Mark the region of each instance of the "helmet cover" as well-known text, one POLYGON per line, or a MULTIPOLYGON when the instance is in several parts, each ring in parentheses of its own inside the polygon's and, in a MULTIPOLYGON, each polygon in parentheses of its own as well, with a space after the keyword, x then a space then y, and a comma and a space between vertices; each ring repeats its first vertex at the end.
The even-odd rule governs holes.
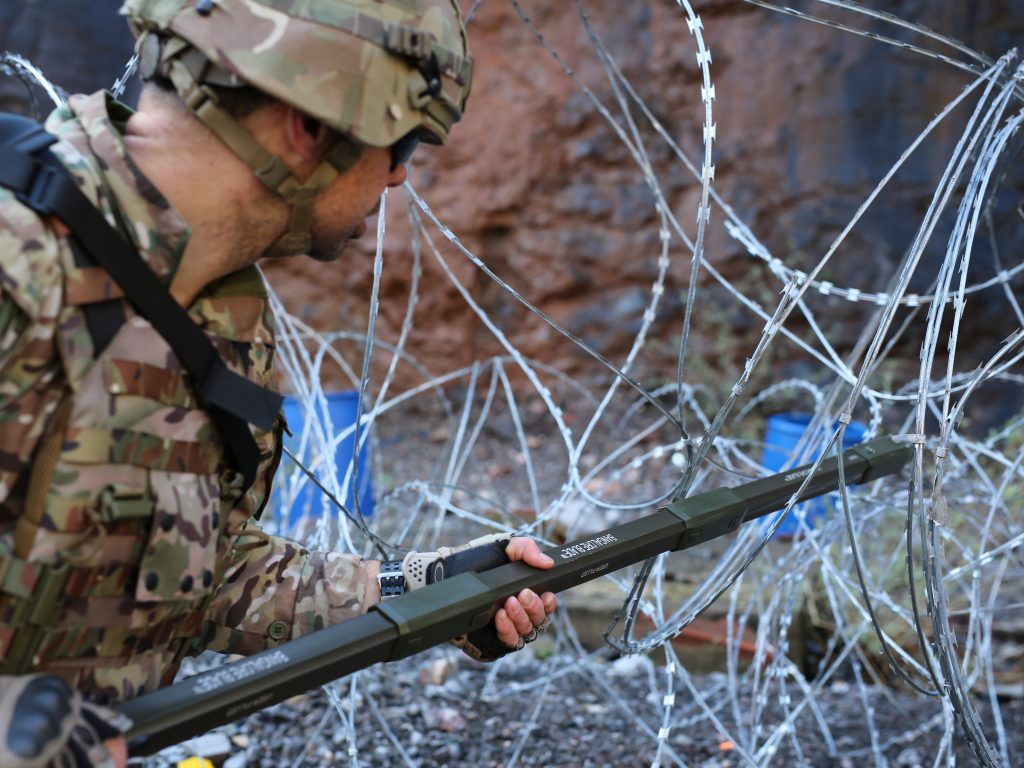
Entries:
POLYGON ((127 0, 121 9, 139 40, 142 75, 149 78, 161 65, 194 49, 206 60, 197 81, 220 86, 249 85, 296 108, 362 144, 386 148, 413 131, 426 143, 445 144, 452 126, 461 116, 469 93, 472 70, 465 30, 455 0, 127 0))

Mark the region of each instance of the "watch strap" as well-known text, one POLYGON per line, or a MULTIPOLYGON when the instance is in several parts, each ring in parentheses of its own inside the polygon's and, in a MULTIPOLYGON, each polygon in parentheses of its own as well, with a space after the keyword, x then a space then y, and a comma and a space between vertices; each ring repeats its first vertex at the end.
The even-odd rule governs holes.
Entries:
POLYGON ((387 560, 381 562, 377 578, 380 591, 380 596, 382 600, 404 594, 406 590, 406 582, 402 567, 403 561, 399 560, 387 560))

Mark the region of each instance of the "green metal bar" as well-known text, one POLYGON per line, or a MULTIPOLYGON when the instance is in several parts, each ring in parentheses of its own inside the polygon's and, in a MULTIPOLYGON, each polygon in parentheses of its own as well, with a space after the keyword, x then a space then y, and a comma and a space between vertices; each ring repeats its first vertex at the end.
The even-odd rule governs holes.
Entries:
MULTIPOLYGON (((367 614, 209 671, 119 705, 118 709, 134 722, 127 734, 132 755, 148 754, 378 662, 403 658, 487 624, 506 598, 525 589, 559 592, 659 554, 692 547, 736 530, 741 524, 783 508, 809 474, 810 465, 730 488, 723 488, 671 503, 652 514, 565 545, 544 550, 555 560, 555 567, 542 571, 517 562, 477 574, 466 573, 374 606, 367 614)), ((913 451, 887 437, 854 446, 843 455, 846 482, 857 485, 900 471, 913 451)), ((839 488, 839 464, 835 457, 824 460, 799 500, 809 499, 839 488)))

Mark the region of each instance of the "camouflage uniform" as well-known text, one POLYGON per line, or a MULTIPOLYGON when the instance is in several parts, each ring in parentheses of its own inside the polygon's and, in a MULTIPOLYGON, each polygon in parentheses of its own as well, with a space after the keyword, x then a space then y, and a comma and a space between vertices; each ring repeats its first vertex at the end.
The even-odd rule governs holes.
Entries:
MULTIPOLYGON (((280 455, 282 420, 271 431, 255 433, 262 457, 257 480, 244 496, 218 433, 207 414, 198 407, 185 370, 162 337, 124 301, 127 321, 97 357, 82 307, 122 295, 102 268, 76 266, 74 241, 60 221, 43 220, 0 187, 0 675, 49 671, 101 703, 122 700, 169 683, 184 656, 206 649, 247 654, 363 612, 366 581, 365 562, 352 555, 308 551, 296 544, 264 534, 251 519, 263 508, 280 455), (45 511, 38 529, 28 523, 24 510, 41 493, 45 511), (54 460, 53 472, 32 469, 54 460)), ((181 217, 133 164, 120 137, 130 112, 103 93, 75 97, 51 116, 46 128, 61 138, 52 148, 88 196, 165 282, 169 280, 190 233, 181 217)), ((187 309, 192 319, 207 333, 229 368, 266 387, 274 388, 274 330, 261 275, 251 266, 214 283, 187 309)))

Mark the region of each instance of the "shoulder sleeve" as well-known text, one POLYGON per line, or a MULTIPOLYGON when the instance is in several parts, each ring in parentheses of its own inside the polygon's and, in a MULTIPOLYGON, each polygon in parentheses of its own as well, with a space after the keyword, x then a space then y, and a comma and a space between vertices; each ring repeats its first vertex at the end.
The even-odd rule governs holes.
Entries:
POLYGON ((212 600, 206 617, 209 630, 207 648, 226 653, 249 654, 364 613, 366 609, 367 561, 356 555, 308 550, 289 540, 267 535, 255 525, 250 525, 236 541, 233 561, 212 600))
POLYGON ((61 386, 47 386, 46 382, 59 366, 54 340, 62 300, 63 282, 58 238, 34 212, 21 204, 6 189, 0 189, 0 503, 6 501, 31 455, 34 446, 45 427, 49 410, 61 393, 61 386))
POLYGON ((42 322, 56 319, 60 308, 63 280, 58 237, 34 211, 23 205, 7 190, 0 187, 0 286, 6 301, 13 301, 32 322, 42 322))
MULTIPOLYGON (((0 282, 0 379, 3 378, 4 364, 7 358, 7 352, 16 348, 28 325, 28 317, 18 303, 13 299, 4 286, 0 282)), ((3 392, 0 388, 0 399, 3 399, 3 392)))

